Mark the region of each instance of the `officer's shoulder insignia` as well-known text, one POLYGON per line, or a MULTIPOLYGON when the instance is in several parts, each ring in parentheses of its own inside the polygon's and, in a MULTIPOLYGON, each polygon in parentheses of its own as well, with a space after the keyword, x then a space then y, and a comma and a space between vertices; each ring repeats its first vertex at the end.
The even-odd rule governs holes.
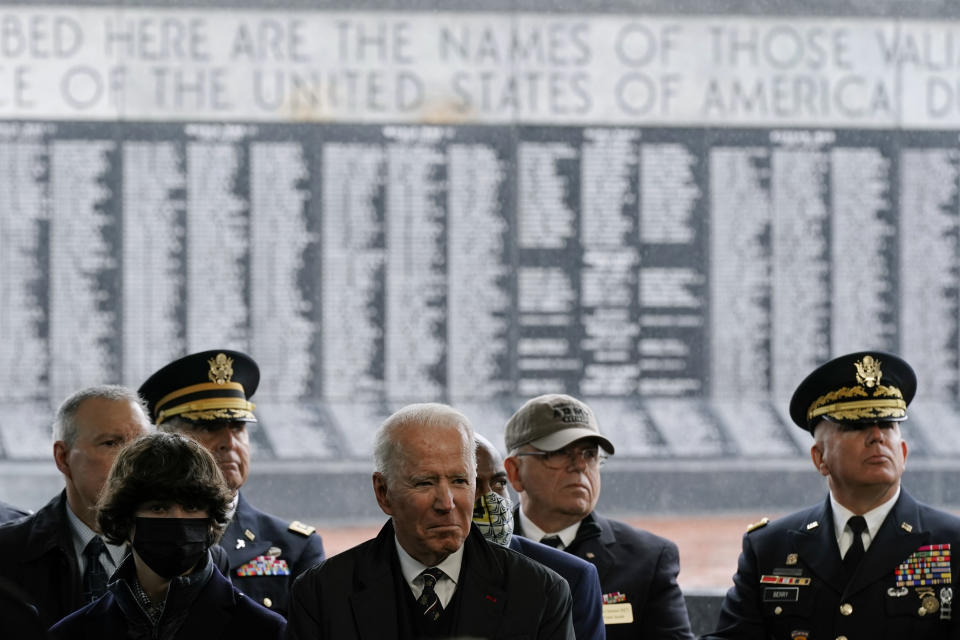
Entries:
POLYGON ((306 537, 311 535, 316 531, 315 527, 310 526, 303 523, 299 521, 294 521, 290 523, 288 529, 289 531, 302 535, 306 537))
POLYGON ((766 526, 771 520, 767 517, 763 517, 759 522, 752 523, 747 526, 746 531, 748 533, 766 526))

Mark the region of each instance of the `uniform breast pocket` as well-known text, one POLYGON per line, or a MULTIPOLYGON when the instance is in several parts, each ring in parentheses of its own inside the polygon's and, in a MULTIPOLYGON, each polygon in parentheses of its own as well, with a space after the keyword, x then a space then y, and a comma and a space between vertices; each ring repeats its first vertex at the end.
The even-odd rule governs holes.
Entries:
POLYGON ((772 620, 791 618, 811 618, 814 612, 816 591, 809 586, 770 586, 762 588, 761 593, 764 617, 772 620))

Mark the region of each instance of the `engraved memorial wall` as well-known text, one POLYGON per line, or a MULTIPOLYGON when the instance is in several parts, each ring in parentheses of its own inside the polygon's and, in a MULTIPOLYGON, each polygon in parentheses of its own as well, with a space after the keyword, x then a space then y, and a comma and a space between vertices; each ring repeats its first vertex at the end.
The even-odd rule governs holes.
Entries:
POLYGON ((54 406, 75 388, 109 381, 137 386, 150 372, 182 353, 219 347, 248 351, 262 366, 256 455, 262 458, 366 461, 378 421, 402 403, 435 400, 454 403, 495 440, 512 410, 534 393, 568 392, 591 402, 622 458, 796 458, 809 444, 784 413, 791 390, 806 371, 832 355, 864 347, 898 351, 916 365, 922 386, 910 440, 915 456, 960 454, 960 439, 943 426, 958 422, 960 260, 958 198, 960 175, 960 21, 588 14, 289 11, 8 6, 0 8, 0 377, 0 457, 15 461, 49 456, 48 425, 54 406))

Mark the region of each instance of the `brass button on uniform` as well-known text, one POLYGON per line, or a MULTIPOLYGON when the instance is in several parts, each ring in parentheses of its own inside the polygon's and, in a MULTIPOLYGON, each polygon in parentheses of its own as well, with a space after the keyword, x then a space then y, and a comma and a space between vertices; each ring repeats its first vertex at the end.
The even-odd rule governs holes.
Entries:
POLYGON ((775 616, 776 615, 780 615, 782 612, 782 607, 778 606, 774 609, 775 616))
POLYGON ((845 603, 840 606, 840 613, 845 616, 849 616, 853 613, 853 609, 852 605, 848 603, 845 603))
POLYGON ((266 596, 263 600, 263 605, 268 608, 272 608, 272 602, 271 598, 267 597, 266 596))

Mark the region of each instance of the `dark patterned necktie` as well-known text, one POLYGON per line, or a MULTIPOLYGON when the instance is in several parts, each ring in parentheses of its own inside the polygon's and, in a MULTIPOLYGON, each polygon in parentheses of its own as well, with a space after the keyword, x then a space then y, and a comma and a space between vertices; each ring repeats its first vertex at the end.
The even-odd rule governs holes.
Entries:
POLYGON ((541 539, 539 543, 558 549, 562 546, 562 542, 561 538, 557 535, 549 535, 551 536, 546 536, 541 539))
POLYGON ((85 569, 82 578, 82 598, 84 603, 88 603, 100 597, 106 591, 107 575, 99 557, 107 550, 103 540, 98 536, 94 536, 84 549, 83 553, 86 563, 85 569))
POLYGON ((847 522, 847 526, 852 530, 854 535, 852 544, 846 553, 843 559, 843 563, 848 579, 853 575, 864 555, 865 551, 861 534, 866 530, 867 526, 865 519, 861 516, 852 516, 847 522))
POLYGON ((420 607, 422 613, 427 620, 431 622, 437 622, 444 611, 439 598, 435 590, 435 587, 439 579, 443 577, 443 572, 437 568, 429 568, 421 572, 420 576, 423 578, 424 588, 417 602, 420 607))

